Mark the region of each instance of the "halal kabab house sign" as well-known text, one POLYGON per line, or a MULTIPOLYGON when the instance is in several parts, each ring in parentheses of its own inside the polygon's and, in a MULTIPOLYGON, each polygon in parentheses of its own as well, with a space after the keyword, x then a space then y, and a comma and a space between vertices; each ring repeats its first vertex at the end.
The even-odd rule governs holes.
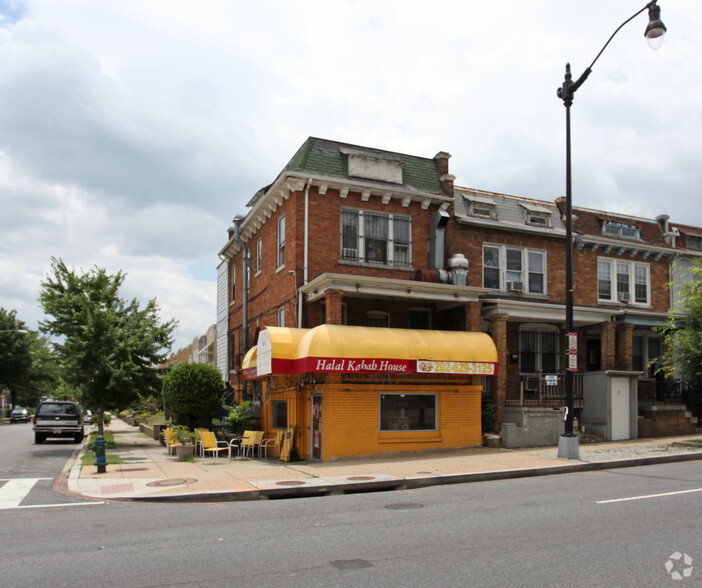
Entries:
POLYGON ((312 372, 362 374, 436 374, 478 376, 489 376, 497 374, 497 355, 493 341, 487 334, 476 332, 433 331, 327 325, 321 325, 311 329, 299 329, 268 327, 260 332, 255 353, 255 366, 250 354, 243 371, 244 380, 278 374, 298 374, 312 372))

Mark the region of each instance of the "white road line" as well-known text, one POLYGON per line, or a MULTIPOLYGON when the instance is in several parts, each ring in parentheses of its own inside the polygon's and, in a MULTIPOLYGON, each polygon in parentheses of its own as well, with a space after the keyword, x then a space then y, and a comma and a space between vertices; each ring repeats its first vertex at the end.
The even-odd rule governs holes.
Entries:
POLYGON ((17 508, 40 478, 27 478, 25 479, 9 479, 0 489, 0 509, 17 508))
POLYGON ((50 508, 69 506, 91 504, 104 504, 104 502, 82 502, 72 503, 54 504, 32 505, 20 506, 21 503, 39 480, 52 480, 52 478, 27 478, 23 479, 19 479, 4 479, 0 480, 6 482, 0 489, 0 510, 23 508, 50 508))
POLYGON ((693 493, 702 492, 702 488, 695 489, 685 490, 657 494, 637 496, 606 500, 598 501, 595 503, 600 504, 604 504, 621 502, 646 499, 663 497, 670 496, 693 493))

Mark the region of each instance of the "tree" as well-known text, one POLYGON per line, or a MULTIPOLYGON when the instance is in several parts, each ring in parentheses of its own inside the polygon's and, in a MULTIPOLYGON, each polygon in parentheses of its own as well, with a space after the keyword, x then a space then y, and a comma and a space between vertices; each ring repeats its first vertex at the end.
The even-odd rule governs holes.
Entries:
POLYGON ((193 428, 201 426, 209 426, 213 418, 217 417, 220 413, 222 400, 226 387, 219 370, 213 366, 201 363, 181 363, 172 367, 163 377, 163 396, 166 407, 174 413, 176 423, 193 428))
POLYGON ((54 397, 59 380, 59 362, 52 346, 48 339, 33 331, 29 331, 26 336, 31 358, 31 364, 24 379, 17 386, 17 399, 20 405, 29 407, 36 406, 42 397, 54 397))
POLYGON ((100 412, 100 432, 103 432, 103 414, 105 410, 120 410, 126 408, 142 394, 156 393, 160 387, 158 368, 166 359, 173 341, 172 333, 177 323, 173 320, 161 324, 158 314, 159 309, 154 298, 142 309, 137 299, 127 302, 119 297, 119 289, 127 276, 120 271, 113 275, 98 267, 86 272, 70 271, 61 259, 52 258, 51 273, 42 283, 40 302, 46 315, 52 317, 40 323, 41 330, 62 339, 56 346, 62 365, 62 375, 67 385, 80 389, 81 400, 87 407, 100 412))
POLYGON ((0 354, 0 388, 6 387, 10 390, 11 403, 14 408, 18 402, 18 390, 27 377, 32 364, 32 360, 30 352, 30 347, 24 322, 17 319, 15 310, 8 311, 0 307, 0 332, 0 354))
POLYGON ((698 396, 702 393, 702 264, 698 263, 689 267, 690 279, 680 286, 678 302, 669 312, 665 325, 658 330, 665 335, 665 346, 662 368, 667 375, 671 376, 676 375, 688 381, 697 392, 698 396))

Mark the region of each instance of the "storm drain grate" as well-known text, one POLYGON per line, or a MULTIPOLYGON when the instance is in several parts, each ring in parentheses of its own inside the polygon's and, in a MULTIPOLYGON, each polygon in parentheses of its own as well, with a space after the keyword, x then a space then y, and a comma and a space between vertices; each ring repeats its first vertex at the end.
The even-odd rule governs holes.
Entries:
POLYGON ((346 478, 350 481, 366 481, 373 480, 376 478, 373 476, 354 476, 346 478))
POLYGON ((417 503, 395 503, 391 504, 385 505, 385 508, 395 510, 415 509, 422 508, 424 505, 417 503))
POLYGON ((303 481, 280 481, 275 483, 277 484, 275 485, 282 486, 298 486, 307 484, 303 481))
POLYGON ((120 468, 122 469, 117 469, 114 471, 119 472, 131 472, 142 471, 146 471, 150 468, 120 468))
POLYGON ((195 483, 199 480, 190 478, 176 478, 172 479, 159 480, 145 484, 150 487, 162 487, 166 486, 187 485, 195 483))

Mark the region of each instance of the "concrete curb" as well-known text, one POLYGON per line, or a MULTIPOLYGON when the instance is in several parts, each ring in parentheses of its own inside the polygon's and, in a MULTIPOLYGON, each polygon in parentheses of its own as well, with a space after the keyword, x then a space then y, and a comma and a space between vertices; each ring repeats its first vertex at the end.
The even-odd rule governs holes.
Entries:
POLYGON ((279 488, 270 487, 248 490, 218 491, 161 495, 148 495, 129 497, 110 498, 110 501, 181 503, 244 501, 308 497, 421 488, 444 485, 461 484, 585 472, 624 468, 698 460, 702 460, 702 452, 686 454, 648 457, 596 462, 584 462, 555 466, 447 475, 441 475, 413 478, 393 478, 369 481, 349 481, 334 483, 322 481, 318 484, 279 488))

